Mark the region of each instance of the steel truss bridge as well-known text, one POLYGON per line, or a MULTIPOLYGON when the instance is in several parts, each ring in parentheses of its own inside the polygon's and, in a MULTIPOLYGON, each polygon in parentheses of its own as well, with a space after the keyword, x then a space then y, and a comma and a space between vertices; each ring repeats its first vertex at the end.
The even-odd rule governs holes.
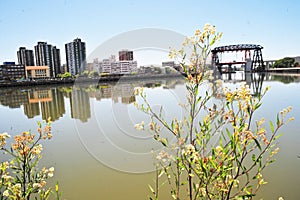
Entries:
POLYGON ((265 68, 262 55, 262 51, 260 51, 264 48, 260 45, 252 44, 236 44, 238 45, 233 45, 223 46, 217 47, 212 50, 212 65, 213 67, 218 69, 221 74, 222 72, 222 68, 227 65, 230 69, 232 65, 239 64, 241 64, 245 66, 245 72, 246 70, 246 65, 249 64, 251 65, 249 69, 246 71, 253 72, 261 72, 265 70, 265 68), (244 57, 243 61, 231 62, 222 62, 220 59, 221 54, 226 52, 230 53, 237 52, 244 52, 244 57), (252 61, 248 63, 247 62, 247 61, 252 61), (252 60, 251 58, 252 55, 252 60))

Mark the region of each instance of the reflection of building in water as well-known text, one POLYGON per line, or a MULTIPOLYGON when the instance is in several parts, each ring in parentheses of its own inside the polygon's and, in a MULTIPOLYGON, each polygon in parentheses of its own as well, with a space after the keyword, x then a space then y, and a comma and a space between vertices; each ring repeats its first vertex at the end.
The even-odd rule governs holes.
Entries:
POLYGON ((0 90, 0 101, 1 105, 6 106, 7 106, 10 108, 20 108, 20 106, 26 104, 28 101, 28 96, 26 91, 19 90, 13 89, 3 89, 5 90, 0 90))
POLYGON ((42 119, 46 120, 50 117, 52 121, 56 120, 60 117, 65 113, 65 107, 63 93, 56 88, 45 88, 31 88, 30 90, 12 89, 6 89, 0 90, 0 104, 4 106, 8 106, 10 108, 19 108, 23 105, 24 113, 28 118, 32 118, 41 114, 42 114, 42 119))
POLYGON ((75 119, 79 119, 83 122, 87 122, 87 120, 91 117, 90 104, 88 93, 85 90, 84 92, 84 88, 76 88, 74 87, 71 93, 70 103, 71 109, 71 117, 75 119))
POLYGON ((135 102, 134 90, 134 86, 131 84, 127 84, 123 83, 125 84, 109 85, 101 85, 99 86, 99 90, 94 94, 97 100, 106 99, 113 99, 111 100, 115 103, 118 103, 120 100, 122 103, 129 104, 135 102))
POLYGON ((36 103, 30 103, 24 104, 24 114, 29 118, 34 118, 35 116, 39 116, 40 114, 40 107, 38 102, 36 103))
POLYGON ((33 103, 46 102, 52 101, 52 94, 50 89, 44 89, 40 90, 34 89, 36 90, 30 90, 28 93, 28 97, 29 97, 28 99, 29 103, 33 103))
POLYGON ((41 107, 42 119, 46 120, 50 117, 53 122, 61 117, 62 117, 65 112, 65 109, 63 93, 56 88, 52 88, 50 89, 33 89, 29 91, 28 92, 28 104, 24 105, 24 112, 27 116, 28 118, 32 118, 35 116, 40 115, 40 109, 41 107))
POLYGON ((134 91, 134 87, 130 84, 120 84, 113 87, 112 98, 113 98, 115 103, 120 101, 118 97, 121 97, 121 102, 127 104, 129 104, 135 101, 134 91), (116 100, 118 101, 115 101, 116 100))
POLYGON ((126 97, 122 97, 122 103, 129 104, 135 102, 136 100, 135 96, 128 96, 126 97))
POLYGON ((46 120, 47 119, 50 117, 52 121, 56 120, 63 116, 63 115, 65 112, 65 108, 63 94, 56 88, 54 88, 50 90, 49 91, 52 98, 52 101, 40 101, 41 105, 42 119, 46 120))

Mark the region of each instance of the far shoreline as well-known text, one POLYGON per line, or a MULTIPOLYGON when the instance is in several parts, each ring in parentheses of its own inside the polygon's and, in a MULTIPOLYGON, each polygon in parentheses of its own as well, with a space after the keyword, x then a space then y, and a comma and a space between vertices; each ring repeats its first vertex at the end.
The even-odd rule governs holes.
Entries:
POLYGON ((163 79, 170 78, 180 78, 184 77, 184 75, 179 73, 174 73, 172 74, 146 74, 132 75, 126 74, 120 75, 122 74, 114 75, 108 75, 91 78, 89 77, 67 78, 44 79, 38 79, 27 81, 29 80, 19 81, 11 81, 9 80, 0 82, 0 89, 2 88, 13 87, 27 87, 43 85, 64 85, 69 84, 67 85, 72 85, 76 83, 98 83, 109 82, 128 81, 137 80, 137 81, 141 80, 158 79, 165 78, 163 79))

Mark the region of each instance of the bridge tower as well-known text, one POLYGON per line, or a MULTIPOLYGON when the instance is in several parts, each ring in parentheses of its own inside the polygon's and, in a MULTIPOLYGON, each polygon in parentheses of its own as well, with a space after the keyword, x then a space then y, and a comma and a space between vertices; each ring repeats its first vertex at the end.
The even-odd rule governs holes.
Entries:
POLYGON ((250 70, 248 71, 253 72, 261 72, 265 70, 265 67, 263 62, 262 51, 263 47, 259 45, 251 44, 237 44, 239 45, 234 45, 222 46, 214 48, 211 52, 212 52, 212 65, 214 69, 218 69, 221 74, 223 71, 223 66, 228 66, 231 70, 231 66, 236 64, 240 64, 245 66, 245 70, 246 72, 246 67, 247 61, 251 60, 251 68, 249 65, 250 70), (240 51, 244 51, 244 57, 242 61, 225 62, 221 62, 220 55, 221 54, 225 52, 233 53, 234 52, 242 52, 240 51), (253 56, 252 61, 251 58, 251 52, 253 52, 253 56))

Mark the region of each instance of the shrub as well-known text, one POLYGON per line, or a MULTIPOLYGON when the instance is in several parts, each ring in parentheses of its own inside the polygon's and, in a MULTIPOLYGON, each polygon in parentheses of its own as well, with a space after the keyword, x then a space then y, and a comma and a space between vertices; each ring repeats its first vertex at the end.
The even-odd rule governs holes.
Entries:
MULTIPOLYGON (((150 116, 149 128, 153 134, 154 139, 163 145, 164 149, 156 155, 156 175, 154 187, 149 186, 152 194, 149 199, 159 199, 159 191, 162 184, 161 178, 163 177, 170 189, 170 195, 175 199, 251 199, 265 182, 263 176, 264 169, 275 160, 274 156, 279 150, 275 143, 278 138, 278 131, 284 124, 293 119, 286 120, 286 115, 291 111, 290 107, 280 112, 277 116, 276 123, 270 122, 268 135, 264 119, 253 121, 254 112, 262 105, 262 99, 269 87, 256 97, 251 95, 249 87, 243 83, 240 88, 233 90, 222 86, 222 81, 217 80, 211 84, 213 74, 205 68, 212 45, 221 38, 222 33, 217 33, 214 26, 206 24, 202 32, 198 29, 193 36, 185 39, 181 50, 170 49, 170 57, 178 60, 186 75, 186 103, 180 103, 188 114, 180 120, 175 118, 169 122, 163 117, 162 113, 152 110, 143 88, 136 88, 136 92, 139 96, 140 104, 135 103, 136 107, 150 116), (171 140, 165 137, 161 127, 170 132, 175 140, 171 140), (209 87, 216 86, 218 93, 209 87), (214 96, 218 97, 218 101, 214 96)), ((144 129, 147 124, 143 123, 134 126, 138 129, 144 129)))
MULTIPOLYGON (((7 142, 11 136, 6 133, 0 133, 0 150, 8 155, 8 161, 2 162, 0 165, 0 175, 1 179, 0 186, 0 199, 7 199, 28 200, 32 197, 42 200, 48 199, 52 189, 46 187, 47 179, 53 177, 54 173, 54 167, 39 169, 38 164, 43 155, 41 155, 43 148, 41 143, 40 145, 41 140, 50 140, 52 137, 50 122, 49 122, 43 127, 41 123, 38 123, 37 135, 30 132, 24 132, 18 135, 14 136, 13 141, 8 147, 7 142)), ((56 192, 56 198, 59 199, 58 188, 58 183, 55 190, 56 192)))

